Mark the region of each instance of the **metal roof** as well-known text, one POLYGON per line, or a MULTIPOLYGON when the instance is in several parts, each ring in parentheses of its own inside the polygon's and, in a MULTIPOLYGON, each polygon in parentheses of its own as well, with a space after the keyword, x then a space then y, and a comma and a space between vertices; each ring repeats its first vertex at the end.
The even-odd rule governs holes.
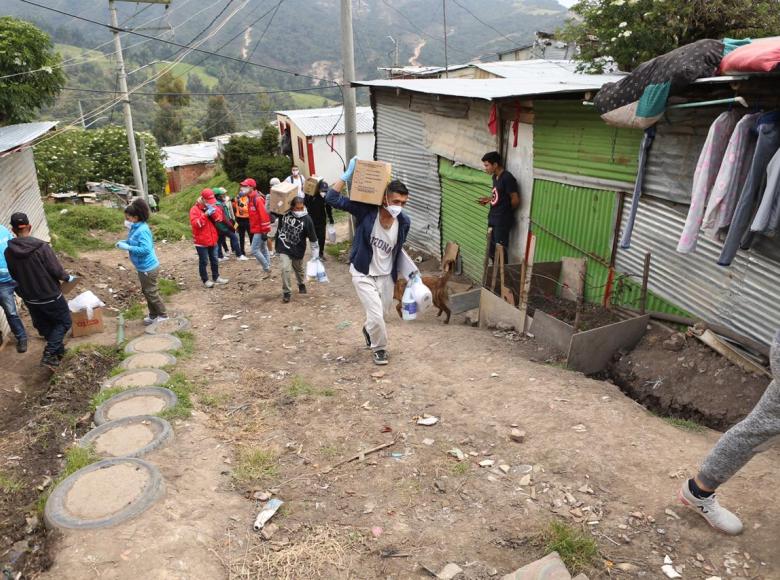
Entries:
POLYGON ((586 91, 599 90, 605 83, 620 80, 624 76, 619 74, 605 74, 597 75, 578 73, 573 70, 574 64, 564 61, 530 60, 493 63, 480 63, 473 65, 494 74, 507 75, 507 78, 489 79, 396 79, 355 82, 356 86, 397 89, 422 93, 489 100, 550 94, 577 93, 586 91))
MULTIPOLYGON (((286 117, 306 136, 319 136, 333 134, 344 134, 344 119, 341 107, 326 108, 276 111, 276 114, 286 117)), ((373 133, 374 127, 373 112, 371 107, 357 107, 357 114, 356 133, 373 133)))
POLYGON ((163 163, 166 169, 175 167, 215 162, 218 156, 218 152, 217 143, 212 141, 190 144, 162 147, 163 163))
POLYGON ((16 149, 31 142, 56 126, 57 122, 47 121, 45 122, 39 122, 19 124, 0 127, 0 154, 16 149))

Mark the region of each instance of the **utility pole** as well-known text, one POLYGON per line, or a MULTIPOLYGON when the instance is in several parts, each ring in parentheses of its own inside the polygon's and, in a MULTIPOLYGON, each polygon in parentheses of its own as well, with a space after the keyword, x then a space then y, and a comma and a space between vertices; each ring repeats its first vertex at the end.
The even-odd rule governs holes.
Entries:
POLYGON ((445 78, 448 78, 448 32, 447 28, 446 7, 446 0, 442 0, 443 14, 444 40, 444 49, 445 71, 445 78))
POLYGON ((345 124, 345 144, 346 154, 345 158, 347 162, 357 154, 356 113, 356 95, 352 83, 355 79, 354 48, 351 0, 341 0, 341 49, 343 64, 343 104, 345 124))
POLYGON ((80 121, 82 128, 86 128, 86 125, 81 101, 80 99, 76 102, 78 102, 78 107, 79 111, 80 121))
POLYGON ((393 37, 388 35, 387 38, 388 38, 393 42, 394 46, 394 58, 393 65, 395 69, 399 68, 399 47, 398 43, 393 37))
POLYGON ((148 193, 144 187, 136 146, 127 82, 127 78, 122 51, 121 40, 119 34, 119 27, 115 0, 109 0, 109 6, 115 51, 117 56, 119 84, 122 95, 125 125, 135 188, 140 191, 143 198, 148 202, 148 193))

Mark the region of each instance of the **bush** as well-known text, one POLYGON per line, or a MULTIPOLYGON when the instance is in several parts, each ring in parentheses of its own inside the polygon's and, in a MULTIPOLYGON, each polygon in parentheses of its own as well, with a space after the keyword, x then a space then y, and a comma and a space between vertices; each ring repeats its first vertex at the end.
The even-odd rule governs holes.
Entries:
POLYGON ((287 176, 290 170, 290 162, 288 158, 280 156, 251 157, 246 169, 246 176, 254 178, 259 189, 264 192, 268 192, 270 188, 269 182, 272 177, 283 179, 287 176))
POLYGON ((239 182, 248 177, 254 178, 262 191, 267 191, 269 182, 272 177, 284 178, 289 172, 291 163, 288 157, 279 155, 279 135, 276 125, 265 125, 262 135, 259 139, 245 136, 234 137, 225 147, 222 159, 222 165, 226 173, 231 180, 239 182))
POLYGON ((44 207, 52 239, 52 244, 55 250, 77 258, 79 251, 111 248, 111 244, 100 239, 97 235, 101 232, 118 232, 122 230, 123 216, 121 211, 96 205, 84 205, 78 206, 46 203, 44 207))
MULTIPOLYGON (((123 127, 111 126, 89 132, 91 138, 89 145, 89 155, 95 164, 95 180, 101 179, 126 184, 133 184, 133 177, 127 140, 127 133, 123 127)), ((165 186, 165 172, 161 157, 161 153, 152 134, 143 132, 146 159, 149 193, 161 194, 165 186)), ((136 144, 140 147, 139 133, 136 139, 136 144)))
POLYGON ((255 157, 263 156, 263 144, 261 139, 254 138, 246 136, 235 136, 231 140, 225 147, 222 156, 222 166, 229 179, 232 181, 241 182, 247 175, 247 168, 250 158, 255 157))
POLYGON ((88 131, 76 130, 71 130, 44 141, 39 145, 35 147, 35 162, 42 193, 46 195, 57 192, 86 190, 86 181, 91 180, 94 173, 94 162, 86 153, 90 137, 88 131))

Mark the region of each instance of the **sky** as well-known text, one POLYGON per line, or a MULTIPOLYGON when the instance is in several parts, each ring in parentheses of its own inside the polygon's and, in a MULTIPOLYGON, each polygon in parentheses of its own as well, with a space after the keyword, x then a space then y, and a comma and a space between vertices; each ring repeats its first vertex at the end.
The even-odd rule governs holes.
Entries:
POLYGON ((578 0, 558 0, 560 4, 568 8, 575 4, 578 0))

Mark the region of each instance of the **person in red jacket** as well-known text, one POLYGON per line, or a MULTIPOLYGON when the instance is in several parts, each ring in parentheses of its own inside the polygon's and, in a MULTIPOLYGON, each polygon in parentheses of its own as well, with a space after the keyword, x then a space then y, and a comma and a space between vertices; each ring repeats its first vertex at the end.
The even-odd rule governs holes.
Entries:
POLYGON ((219 273, 218 248, 218 232, 216 223, 224 220, 222 213, 216 203, 216 198, 214 192, 208 188, 201 191, 201 195, 190 211, 189 217, 192 229, 194 242, 199 258, 199 271, 202 282, 208 289, 217 284, 228 284, 228 279, 222 278, 219 273), (210 261, 212 278, 208 279, 207 266, 210 261))
MULTIPOLYGON (((267 244, 268 234, 271 229, 271 221, 266 208, 266 198, 253 185, 248 193, 249 228, 251 236, 251 251, 266 273, 270 272, 270 257, 267 244)), ((252 182, 254 185, 254 180, 248 179, 242 183, 252 182)))

